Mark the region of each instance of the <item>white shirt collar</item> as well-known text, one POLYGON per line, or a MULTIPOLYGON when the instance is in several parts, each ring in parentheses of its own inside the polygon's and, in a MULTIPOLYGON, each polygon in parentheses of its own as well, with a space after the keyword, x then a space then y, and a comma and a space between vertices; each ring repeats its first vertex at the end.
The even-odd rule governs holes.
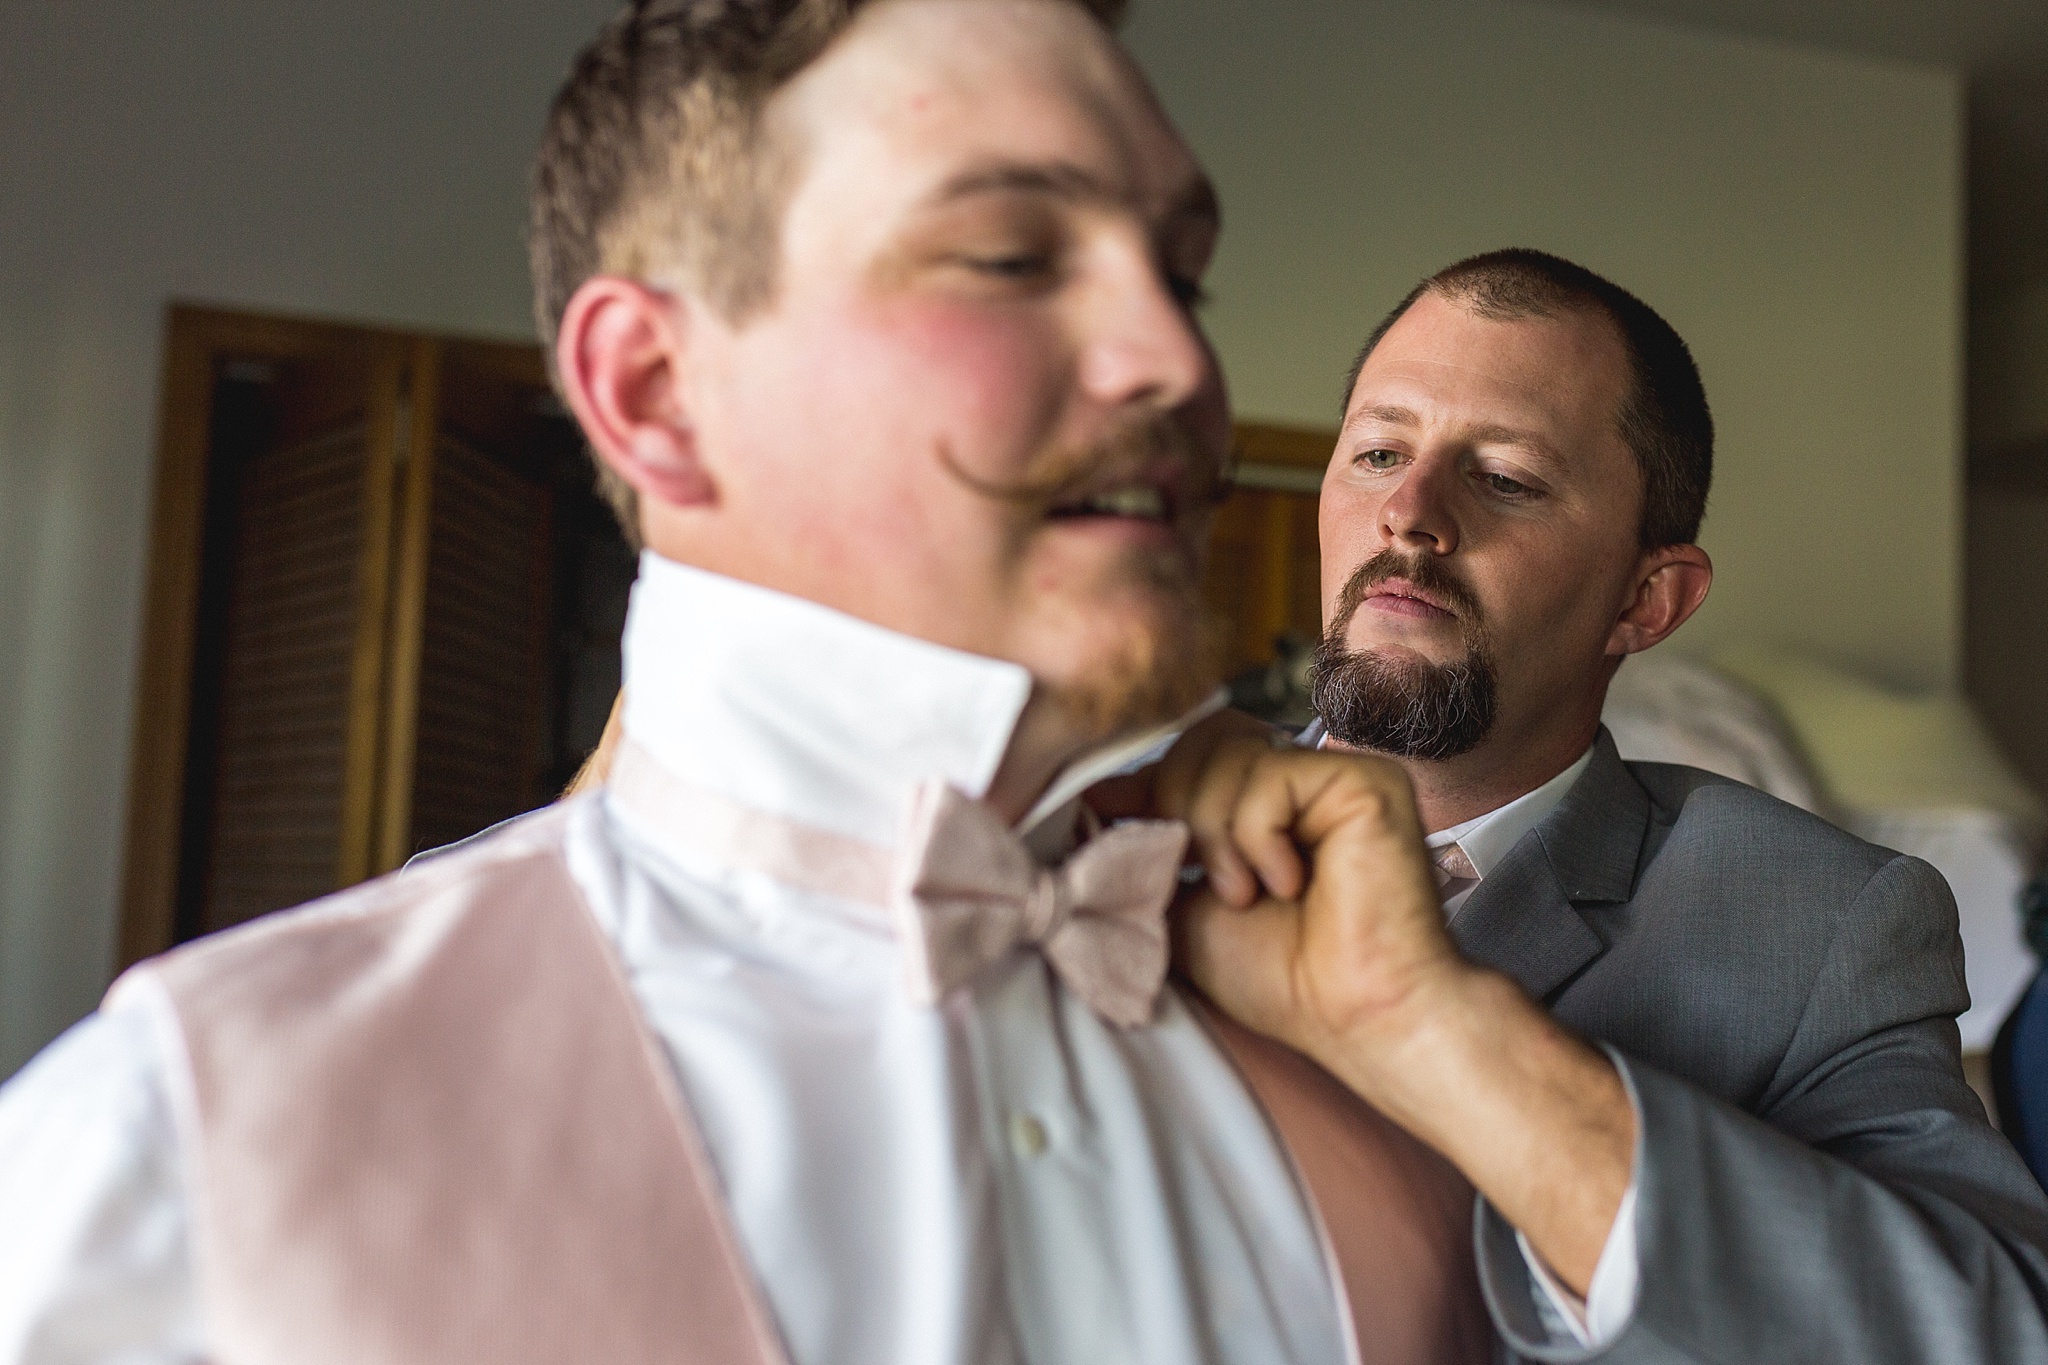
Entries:
MULTIPOLYGON (((912 789, 936 776, 976 799, 986 795, 1033 688, 1029 671, 1018 665, 932 644, 789 595, 677 563, 644 551, 623 637, 624 730, 674 778, 747 807, 885 847, 895 844, 912 789)), ((1051 828, 1086 787, 1131 763, 1222 702, 1220 693, 1201 712, 1091 752, 1059 775, 1019 829, 1051 828)))
POLYGON ((1589 747, 1575 762, 1539 787, 1485 814, 1428 836, 1424 843, 1434 851, 1457 843, 1482 881, 1522 838, 1554 810, 1590 764, 1593 749, 1589 747))

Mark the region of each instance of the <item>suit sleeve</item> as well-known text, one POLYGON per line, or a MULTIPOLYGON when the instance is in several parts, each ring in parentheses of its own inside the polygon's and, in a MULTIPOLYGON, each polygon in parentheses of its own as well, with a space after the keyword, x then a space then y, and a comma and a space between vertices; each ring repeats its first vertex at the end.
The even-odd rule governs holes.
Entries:
POLYGON ((1945 882, 1927 864, 1900 856, 1879 869, 1843 913, 1779 1071, 1754 1114, 1617 1053, 1640 1116, 1635 1225, 1641 1277, 1634 1314, 1617 1340, 1601 1351, 1559 1343, 1535 1316, 1513 1230, 1483 1204, 1478 1231, 1482 1276, 1497 1325, 1512 1348, 1532 1360, 1627 1362, 1923 1362, 1946 1365, 2048 1360, 2048 1200, 2011 1146, 1989 1124, 1962 1076, 1954 1018, 1967 1004, 1955 908, 1945 882))

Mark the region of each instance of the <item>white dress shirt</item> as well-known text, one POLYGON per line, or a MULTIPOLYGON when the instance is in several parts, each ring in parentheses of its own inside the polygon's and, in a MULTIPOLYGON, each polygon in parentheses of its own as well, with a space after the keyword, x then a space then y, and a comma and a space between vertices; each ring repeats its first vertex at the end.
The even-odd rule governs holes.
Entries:
MULTIPOLYGON (((1632 1176, 1603 1246, 1584 1301, 1559 1282, 1518 1229, 1517 1242, 1538 1288, 1537 1310, 1556 1340, 1596 1349, 1612 1343, 1628 1324, 1638 1295, 1640 1268, 1635 1229, 1637 1183, 1632 1176)), ((1455 844, 1473 867, 1477 878, 1443 900, 1446 921, 1453 921, 1478 886, 1524 837, 1554 811, 1590 765, 1592 753, 1590 746, 1576 761, 1541 786, 1493 810, 1425 837, 1425 846, 1434 854, 1455 844)), ((1301 735, 1300 742, 1321 749, 1328 740, 1320 720, 1301 735)))
MULTIPOLYGON (((570 870, 618 955, 688 1099, 794 1364, 1004 1365, 1008 1362, 1330 1362, 1348 1357, 1346 1323, 1318 1225, 1268 1124, 1227 1060, 1169 991, 1154 1027, 1128 1031, 1106 1024, 1054 983, 1038 954, 1020 950, 936 1010, 906 997, 896 943, 867 908, 730 867, 599 796, 576 803, 567 834, 570 870)), ((677 779, 760 811, 872 842, 893 845, 911 786, 937 774, 975 797, 986 792, 1031 689, 1022 669, 898 636, 816 606, 645 557, 625 639, 626 733, 677 779)), ((0 1092, 0 1362, 190 1362, 206 1357, 206 1326, 193 1281, 180 1155, 165 1096, 183 1078, 149 992, 129 992, 71 1031, 0 1092)), ((1143 737, 1062 780, 1027 837, 1055 842, 1071 825, 1071 795, 1156 737, 1143 737)))
POLYGON ((1476 881, 1443 901, 1446 920, 1453 920, 1471 894, 1521 839, 1555 809, 1591 763, 1591 747, 1576 761, 1541 786, 1489 812, 1425 837, 1425 845, 1433 854, 1454 844, 1463 852, 1476 873, 1476 881))

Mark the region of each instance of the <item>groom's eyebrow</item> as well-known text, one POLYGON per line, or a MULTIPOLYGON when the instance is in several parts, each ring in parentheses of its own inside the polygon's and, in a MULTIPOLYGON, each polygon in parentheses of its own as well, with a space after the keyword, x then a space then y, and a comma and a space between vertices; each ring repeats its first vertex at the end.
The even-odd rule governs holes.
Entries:
MULTIPOLYGON (((1070 202, 1142 211, 1145 206, 1128 188, 1113 184, 1086 168, 1069 161, 1038 162, 1003 160, 973 166, 945 180, 927 201, 936 206, 983 194, 1012 193, 1045 196, 1070 202)), ((1182 184, 1167 200, 1162 217, 1169 222, 1193 221, 1208 226, 1221 225, 1220 205, 1213 184, 1199 172, 1182 184)))

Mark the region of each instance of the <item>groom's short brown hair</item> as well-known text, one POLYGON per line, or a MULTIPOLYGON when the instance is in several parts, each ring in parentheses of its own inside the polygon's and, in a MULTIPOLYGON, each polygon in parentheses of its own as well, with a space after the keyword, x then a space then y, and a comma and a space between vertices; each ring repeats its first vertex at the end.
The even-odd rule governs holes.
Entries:
MULTIPOLYGON (((739 321, 773 296, 777 263, 774 245, 797 151, 763 136, 762 113, 775 93, 815 60, 876 0, 636 0, 613 18, 578 56, 548 115, 533 177, 529 247, 539 333, 549 352, 569 299, 585 280, 599 274, 667 278, 698 292, 732 321, 739 321)), ((600 465, 599 485, 632 536, 638 519, 631 490, 600 465)), ((1128 0, 1046 0, 1078 5, 1108 27, 1117 25, 1128 0)))
MULTIPOLYGON (((772 294, 775 265, 773 242, 791 151, 763 145, 761 113, 774 94, 823 53, 874 0, 640 0, 621 11, 578 56, 549 113, 533 179, 530 246, 537 316, 543 339, 550 342, 569 298, 585 279, 600 272, 640 276, 655 268, 675 269, 730 315, 741 316, 772 294)), ((1118 24, 1127 0, 1054 0, 1078 5, 1107 26, 1118 24)))

